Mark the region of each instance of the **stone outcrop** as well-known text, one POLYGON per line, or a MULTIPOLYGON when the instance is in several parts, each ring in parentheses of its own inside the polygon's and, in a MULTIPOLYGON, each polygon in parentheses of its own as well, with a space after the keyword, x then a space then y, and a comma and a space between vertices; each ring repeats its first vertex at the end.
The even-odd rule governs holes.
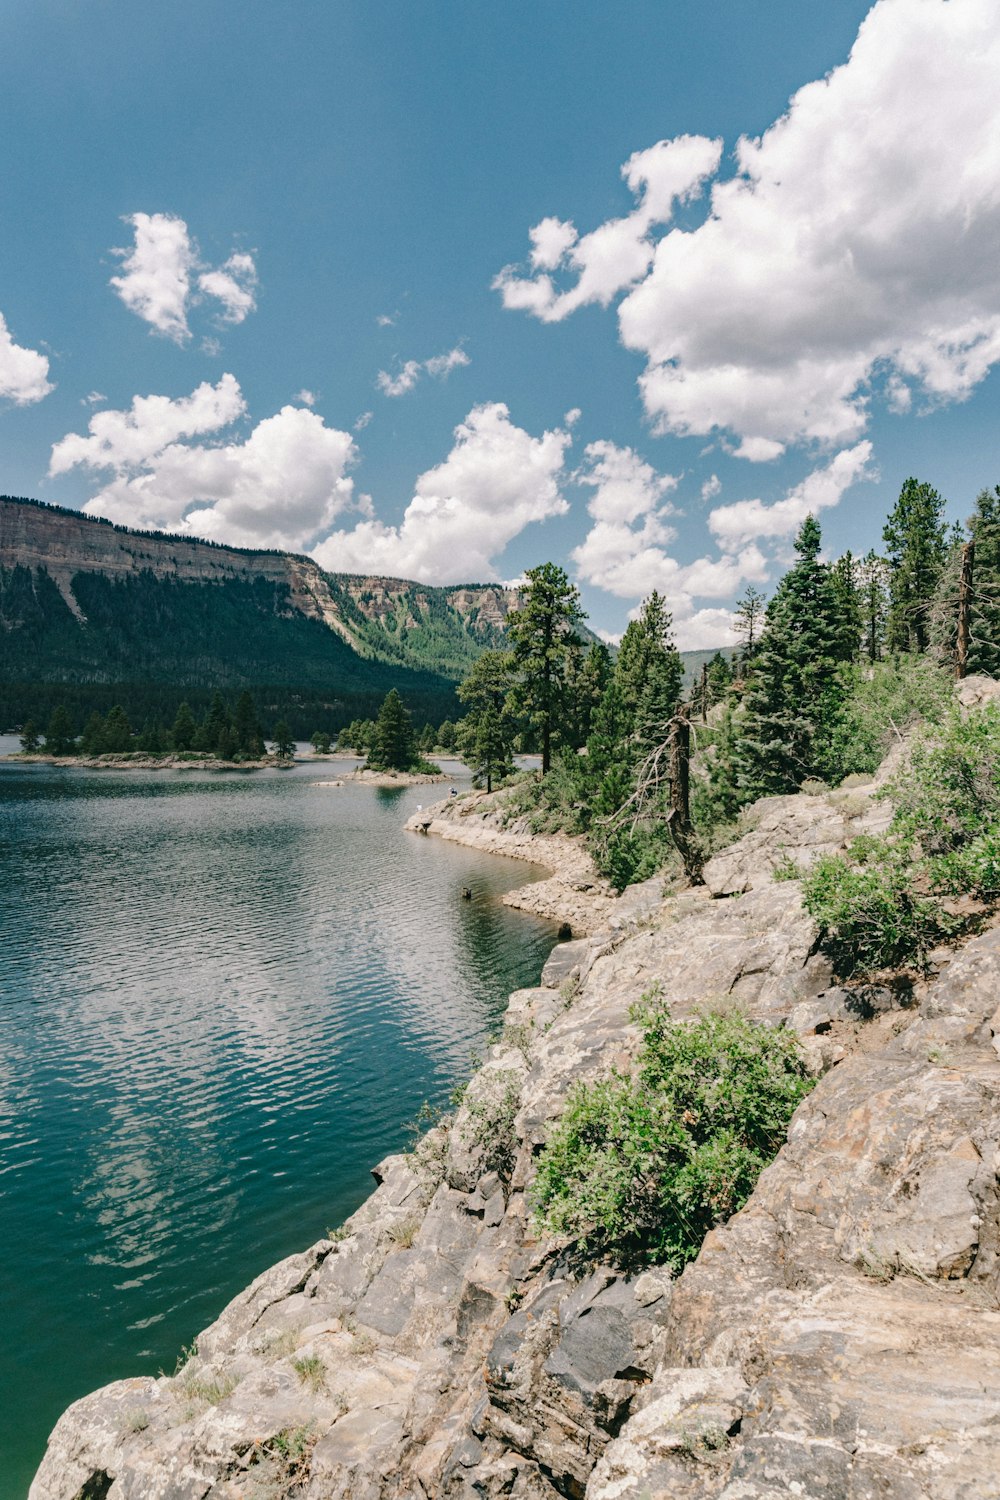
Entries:
MULTIPOLYGON (((753 871, 742 895, 714 900, 707 889, 667 895, 653 882, 607 910, 588 934, 554 950, 539 985, 512 995, 503 1034, 470 1084, 454 1117, 428 1134, 412 1156, 392 1157, 375 1169, 376 1190, 340 1232, 265 1273, 199 1337, 197 1355, 173 1378, 122 1381, 78 1402, 61 1418, 31 1492, 32 1500, 228 1500, 298 1495, 313 1500, 634 1500, 663 1496, 695 1500, 864 1500, 982 1500, 1000 1493, 1000 927, 939 958, 937 973, 909 988, 835 986, 793 880, 767 881, 760 852, 768 808, 728 862, 753 871), (572 1081, 630 1065, 638 1041, 629 1006, 658 985, 678 1021, 708 1002, 796 1028, 818 1080, 745 1208, 707 1238, 697 1259, 675 1280, 661 1267, 630 1275, 609 1264, 580 1269, 562 1243, 538 1236, 528 1199, 535 1159, 572 1081)), ((836 845, 865 816, 803 797, 782 800, 794 852, 836 845)))

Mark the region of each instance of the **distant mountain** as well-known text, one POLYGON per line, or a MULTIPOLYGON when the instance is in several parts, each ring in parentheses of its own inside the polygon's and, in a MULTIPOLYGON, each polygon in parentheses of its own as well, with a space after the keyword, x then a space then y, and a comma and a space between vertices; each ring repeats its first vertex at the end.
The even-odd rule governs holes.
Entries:
POLYGON ((418 718, 439 721, 457 710, 453 689, 481 650, 502 641, 506 615, 520 602, 518 593, 493 584, 441 589, 390 578, 326 574, 307 556, 222 546, 186 537, 135 531, 70 510, 12 497, 0 497, 0 726, 47 713, 56 700, 90 708, 123 700, 133 713, 171 713, 182 697, 201 702, 216 689, 231 691, 249 687, 268 705, 313 728, 371 713, 391 687, 397 687, 418 718))

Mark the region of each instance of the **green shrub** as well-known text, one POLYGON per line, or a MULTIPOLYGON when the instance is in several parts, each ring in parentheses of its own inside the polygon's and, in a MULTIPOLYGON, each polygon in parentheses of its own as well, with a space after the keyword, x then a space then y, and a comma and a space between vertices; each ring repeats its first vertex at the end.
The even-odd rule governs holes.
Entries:
POLYGON ((958 920, 930 896, 972 897, 987 903, 1000 899, 1000 707, 993 704, 964 717, 955 709, 916 740, 906 765, 879 795, 893 800, 894 814, 885 837, 862 836, 852 842, 847 857, 835 856, 818 861, 803 883, 803 902, 820 927, 820 943, 842 977, 925 962, 928 950, 959 926, 958 920))
POLYGON ((760 1173, 781 1147, 792 1112, 811 1087, 793 1033, 753 1022, 737 1012, 708 1012, 694 1022, 672 1024, 667 1006, 654 993, 634 1014, 644 1027, 636 1077, 614 1072, 603 1081, 577 1085, 540 1158, 531 1198, 539 1224, 549 1232, 575 1237, 583 1254, 611 1258, 621 1264, 664 1263, 676 1271, 696 1255, 706 1233, 746 1203, 760 1173))
POLYGON ((870 666, 857 664, 841 668, 846 691, 823 758, 825 775, 838 784, 848 775, 875 771, 898 734, 919 721, 938 723, 945 714, 950 698, 951 684, 947 674, 927 657, 903 655, 870 666))
MULTIPOLYGON (((944 935, 948 927, 943 913, 933 901, 916 893, 909 865, 886 840, 882 860, 858 868, 842 856, 828 856, 815 863, 803 883, 803 903, 819 928, 820 944, 840 977, 860 976, 912 964, 922 967, 927 952, 944 935)), ((854 844, 850 851, 858 857, 854 844)))

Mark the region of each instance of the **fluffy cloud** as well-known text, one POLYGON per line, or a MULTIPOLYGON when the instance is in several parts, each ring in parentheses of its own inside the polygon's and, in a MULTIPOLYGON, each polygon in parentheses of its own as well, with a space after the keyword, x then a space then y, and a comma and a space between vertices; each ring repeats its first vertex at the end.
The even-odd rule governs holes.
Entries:
POLYGON ((4 317, 0 313, 0 398, 12 401, 17 405, 27 405, 41 400, 55 387, 48 381, 49 363, 47 357, 36 351, 16 344, 9 331, 4 317))
POLYGON ((220 301, 224 310, 221 315, 225 322, 239 324, 256 307, 255 292, 257 281, 256 267, 252 257, 243 251, 232 255, 220 268, 200 273, 197 284, 203 293, 220 301))
MULTIPOLYGON (((506 303, 552 322, 588 300, 607 301, 617 288, 633 283, 618 312, 623 342, 648 360, 640 385, 647 412, 661 430, 692 435, 727 429, 740 439, 738 454, 755 462, 774 458, 791 442, 855 442, 866 426, 871 399, 882 393, 893 411, 908 410, 915 393, 932 402, 963 399, 1000 358, 1000 57, 995 0, 878 0, 863 22, 847 63, 795 93, 786 113, 758 139, 738 141, 735 175, 713 185, 709 214, 697 229, 669 228, 640 270, 642 242, 622 232, 629 220, 615 220, 580 239, 558 220, 543 220, 533 233, 535 275, 525 280, 509 268, 496 280, 506 303), (548 269, 562 244, 561 260, 580 269, 580 281, 571 292, 558 294, 548 269)), ((644 167, 645 201, 662 200, 684 177, 659 184, 653 170, 672 143, 660 143, 644 167)), ((692 168, 689 192, 701 181, 692 168)))
POLYGON ((862 480, 874 477, 871 467, 872 443, 864 440, 851 448, 838 452, 828 465, 812 472, 782 500, 766 506, 760 499, 754 498, 715 508, 709 515, 709 528, 727 552, 740 549, 758 537, 788 537, 797 531, 807 516, 837 505, 847 489, 862 480))
POLYGON ((420 475, 400 526, 387 526, 376 520, 365 520, 349 531, 337 531, 313 550, 321 565, 333 571, 383 572, 435 583, 464 582, 497 578, 493 559, 529 524, 566 513, 568 506, 559 489, 570 434, 559 428, 536 438, 512 422, 506 405, 494 403, 475 407, 455 430, 455 442, 444 462, 420 475))
POLYGON ((589 444, 584 453, 585 464, 573 477, 594 490, 587 507, 594 524, 571 556, 581 580, 622 598, 639 600, 656 589, 666 596, 673 612, 676 639, 683 649, 726 643, 733 638, 729 629, 731 612, 724 609, 695 609, 695 597, 730 598, 745 580, 761 581, 767 577, 767 562, 755 544, 744 547, 738 556, 702 557, 684 566, 665 550, 677 535, 667 519, 675 509, 664 497, 676 487, 677 479, 659 474, 632 450, 603 441, 589 444))
POLYGON ((331 527, 336 517, 353 504, 353 482, 347 473, 358 457, 350 434, 326 427, 318 414, 290 405, 257 424, 243 442, 187 443, 180 440, 217 433, 245 414, 245 403, 235 377, 227 374, 214 386, 204 383, 191 396, 174 401, 161 396, 137 397, 128 412, 104 411, 91 418, 88 436, 70 434, 53 448, 50 472, 55 475, 77 467, 112 471, 113 478, 83 506, 84 511, 122 524, 185 533, 235 545, 304 550, 331 527))
POLYGON ((215 270, 201 263, 197 247, 184 220, 172 215, 135 213, 124 220, 135 229, 132 248, 113 251, 123 260, 122 274, 112 277, 110 283, 126 306, 151 325, 152 330, 183 344, 190 336, 188 313, 191 306, 205 296, 221 303, 220 320, 232 324, 240 323, 255 308, 256 268, 252 256, 245 252, 237 252, 215 270))
POLYGON ((530 260, 534 276, 523 277, 516 266, 507 266, 493 281, 507 308, 525 310, 547 322, 560 321, 581 306, 595 302, 606 307, 615 295, 647 274, 655 252, 650 230, 670 221, 676 203, 690 200, 718 167, 722 142, 699 136, 682 136, 634 154, 622 168, 622 175, 639 202, 628 216, 608 222, 581 238, 572 222, 547 217, 529 231, 531 242, 530 260), (549 272, 561 270, 577 272, 575 285, 561 293, 549 272))
POLYGON ((470 359, 459 345, 447 352, 424 361, 409 360, 405 362, 398 374, 394 376, 385 371, 379 371, 376 384, 383 394, 389 397, 399 397, 412 390, 424 373, 443 380, 455 367, 468 366, 470 359))
MULTIPOLYGON (((766 538, 779 539, 791 535, 806 517, 836 505, 850 486, 871 476, 872 445, 866 439, 812 472, 780 501, 768 506, 757 498, 715 508, 709 514, 709 527, 720 549, 717 556, 705 555, 683 564, 667 551, 676 534, 666 519, 673 508, 662 499, 677 483, 671 476, 661 476, 632 451, 607 442, 591 443, 585 451, 585 465, 573 478, 595 490, 587 506, 594 524, 571 556, 581 580, 621 598, 639 601, 655 589, 666 597, 674 617, 674 636, 682 650, 732 644, 732 608, 699 603, 703 600, 730 600, 747 583, 765 583, 769 576, 769 561, 758 542, 766 538)), ((702 488, 702 498, 711 499, 722 486, 709 480, 702 488)))

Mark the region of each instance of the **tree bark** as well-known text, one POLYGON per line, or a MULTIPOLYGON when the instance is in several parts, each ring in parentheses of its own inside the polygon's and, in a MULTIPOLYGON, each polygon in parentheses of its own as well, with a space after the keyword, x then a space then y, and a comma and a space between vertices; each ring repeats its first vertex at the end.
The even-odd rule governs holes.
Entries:
POLYGON ((955 679, 960 680, 967 676, 968 655, 970 636, 972 588, 975 540, 971 540, 963 545, 958 606, 958 622, 955 664, 955 679))

